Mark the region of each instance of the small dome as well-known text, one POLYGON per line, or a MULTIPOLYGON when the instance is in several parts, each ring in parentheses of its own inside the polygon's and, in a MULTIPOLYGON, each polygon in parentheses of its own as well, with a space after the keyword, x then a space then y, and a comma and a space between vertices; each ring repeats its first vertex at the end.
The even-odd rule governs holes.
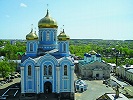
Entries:
POLYGON ((58 28, 58 26, 56 20, 54 20, 51 16, 50 18, 49 13, 47 9, 47 13, 45 17, 41 19, 38 23, 38 27, 41 28, 58 28))
POLYGON ((101 57, 101 55, 100 54, 96 54, 96 57, 101 57))
POLYGON ((91 57, 91 55, 89 54, 87 54, 86 57, 91 57))
POLYGON ((98 54, 93 50, 88 53, 92 55, 98 54))
POLYGON ((59 41, 63 41, 70 40, 70 37, 65 34, 64 29, 63 30, 58 36, 57 36, 59 41))
POLYGON ((83 55, 86 56, 88 54, 86 53, 83 55))
POLYGON ((38 38, 37 34, 35 33, 37 32, 33 33, 33 29, 32 28, 30 33, 26 35, 26 39, 29 40, 37 40, 38 38))

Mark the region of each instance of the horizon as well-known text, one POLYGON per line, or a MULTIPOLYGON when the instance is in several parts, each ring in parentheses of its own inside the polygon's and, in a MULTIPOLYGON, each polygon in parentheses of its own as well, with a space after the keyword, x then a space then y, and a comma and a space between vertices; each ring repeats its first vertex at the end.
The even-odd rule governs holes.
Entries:
POLYGON ((100 0, 91 1, 93 0, 79 1, 75 0, 71 1, 70 0, 64 1, 55 0, 57 1, 48 0, 50 1, 42 0, 34 0, 36 1, 28 0, 14 0, 10 1, 6 0, 1 0, 0 3, 1 7, 0 11, 1 13, 0 20, 1 18, 0 28, 1 26, 0 35, 0 39, 25 39, 26 35, 31 31, 31 24, 33 24, 36 31, 38 31, 38 21, 43 18, 46 14, 47 9, 49 9, 50 16, 56 20, 58 24, 58 35, 62 29, 63 28, 65 29, 65 33, 70 36, 71 39, 87 39, 85 38, 92 39, 115 40, 132 40, 133 38, 133 28, 132 30, 133 24, 133 5, 132 7, 133 1, 131 0, 100 0))
MULTIPOLYGON (((132 39, 125 40, 113 39, 100 39, 96 38, 98 39, 69 39, 72 40, 102 40, 115 41, 133 41, 133 39, 131 40, 132 39)), ((25 40, 26 42, 26 39, 0 39, 1 40, 25 40)), ((58 40, 57 39, 57 41, 58 41, 58 40)))

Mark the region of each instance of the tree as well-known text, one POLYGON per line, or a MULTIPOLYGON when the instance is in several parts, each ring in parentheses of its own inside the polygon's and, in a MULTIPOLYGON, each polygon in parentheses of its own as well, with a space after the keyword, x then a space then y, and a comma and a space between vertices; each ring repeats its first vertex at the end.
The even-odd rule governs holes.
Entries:
POLYGON ((6 61, 1 61, 0 64, 0 72, 3 78, 4 78, 9 74, 10 70, 10 66, 8 62, 6 61))
POLYGON ((16 70, 17 64, 15 62, 11 61, 9 61, 10 71, 12 73, 16 70))

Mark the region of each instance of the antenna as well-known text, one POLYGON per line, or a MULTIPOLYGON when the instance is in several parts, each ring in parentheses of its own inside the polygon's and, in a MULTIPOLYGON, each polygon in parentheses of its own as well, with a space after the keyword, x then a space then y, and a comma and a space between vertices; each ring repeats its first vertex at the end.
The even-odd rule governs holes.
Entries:
POLYGON ((49 6, 47 3, 47 8, 48 10, 48 6, 49 6))
POLYGON ((63 26, 63 34, 64 32, 64 24, 63 26))
POLYGON ((33 24, 31 24, 31 33, 33 30, 33 24))

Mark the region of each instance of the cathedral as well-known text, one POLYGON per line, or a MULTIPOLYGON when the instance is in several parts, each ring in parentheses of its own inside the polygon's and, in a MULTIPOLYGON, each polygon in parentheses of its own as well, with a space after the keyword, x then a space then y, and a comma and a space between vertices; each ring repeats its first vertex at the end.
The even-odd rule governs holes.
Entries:
POLYGON ((62 30, 58 36, 57 35, 58 25, 56 21, 49 14, 49 10, 47 10, 47 12, 44 18, 40 19, 38 23, 38 30, 39 28, 38 35, 37 35, 35 30, 34 32, 32 28, 30 33, 26 35, 27 44, 26 45, 26 52, 23 56, 21 60, 21 94, 25 95, 30 93, 31 94, 52 93, 56 94, 62 98, 68 98, 74 100, 74 61, 71 55, 70 54, 69 47, 69 43, 70 37, 65 33, 64 29, 62 30))

